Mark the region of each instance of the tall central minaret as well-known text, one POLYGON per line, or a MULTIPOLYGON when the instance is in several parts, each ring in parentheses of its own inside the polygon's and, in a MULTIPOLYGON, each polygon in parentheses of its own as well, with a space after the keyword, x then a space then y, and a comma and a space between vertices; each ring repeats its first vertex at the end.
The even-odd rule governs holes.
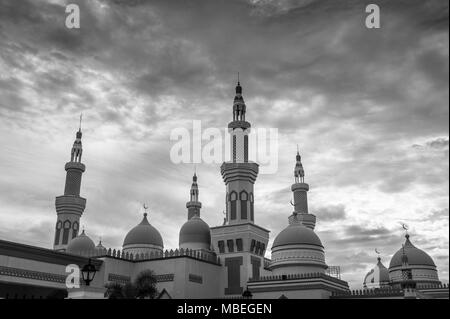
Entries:
POLYGON ((227 270, 224 274, 225 287, 222 293, 228 296, 241 296, 250 278, 259 278, 264 268, 264 257, 269 238, 269 231, 255 224, 254 203, 254 186, 258 173, 258 164, 250 161, 248 157, 250 125, 246 120, 246 106, 242 94, 242 88, 238 79, 233 106, 233 119, 228 125, 228 130, 230 134, 232 147, 230 160, 221 164, 221 173, 226 186, 226 217, 223 225, 211 228, 212 245, 216 253, 221 259, 227 270))
POLYGON ((85 170, 85 165, 81 163, 82 149, 82 144, 81 140, 82 136, 81 127, 81 115, 80 118, 80 128, 76 134, 76 138, 73 144, 70 161, 65 164, 66 176, 64 195, 56 197, 55 204, 57 215, 57 220, 55 229, 54 250, 64 251, 72 239, 77 236, 80 226, 80 218, 86 206, 86 199, 81 197, 80 196, 80 191, 82 175, 85 170))
POLYGON ((228 124, 228 130, 230 134, 231 142, 231 158, 229 162, 224 162, 221 167, 221 173, 226 186, 226 224, 237 224, 241 223, 254 222, 254 203, 253 186, 258 174, 258 164, 248 160, 248 147, 249 149, 248 137, 251 127, 250 123, 245 120, 246 110, 246 106, 242 94, 242 89, 239 80, 235 90, 236 93, 233 105, 233 121, 228 124))

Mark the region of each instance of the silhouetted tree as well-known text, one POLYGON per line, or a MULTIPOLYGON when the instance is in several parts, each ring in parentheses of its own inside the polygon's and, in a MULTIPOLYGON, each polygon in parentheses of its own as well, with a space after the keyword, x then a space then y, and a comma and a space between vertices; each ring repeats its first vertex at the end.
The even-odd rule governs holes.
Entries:
POLYGON ((116 282, 111 282, 106 284, 105 286, 107 289, 105 293, 105 297, 112 299, 133 299, 137 298, 144 299, 153 299, 157 296, 157 291, 156 287, 157 281, 156 277, 153 271, 149 270, 145 270, 138 274, 136 280, 132 283, 128 283, 124 285, 116 282))
POLYGON ((138 275, 134 283, 134 286, 136 290, 136 294, 137 298, 146 299, 154 299, 157 294, 157 287, 156 289, 157 279, 152 270, 144 270, 138 275))
POLYGON ((124 298, 123 289, 123 285, 119 284, 121 283, 114 282, 110 282, 105 285, 105 286, 107 289, 105 293, 105 297, 109 299, 122 299, 124 298))

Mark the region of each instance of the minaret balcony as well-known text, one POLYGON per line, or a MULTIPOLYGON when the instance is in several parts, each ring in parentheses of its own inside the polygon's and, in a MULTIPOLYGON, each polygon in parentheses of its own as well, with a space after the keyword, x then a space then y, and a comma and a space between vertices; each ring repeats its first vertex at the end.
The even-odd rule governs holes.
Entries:
POLYGON ((244 129, 248 129, 252 126, 251 125, 249 122, 245 121, 242 121, 236 120, 238 121, 233 121, 228 124, 228 128, 234 130, 232 129, 240 128, 246 130, 244 129))

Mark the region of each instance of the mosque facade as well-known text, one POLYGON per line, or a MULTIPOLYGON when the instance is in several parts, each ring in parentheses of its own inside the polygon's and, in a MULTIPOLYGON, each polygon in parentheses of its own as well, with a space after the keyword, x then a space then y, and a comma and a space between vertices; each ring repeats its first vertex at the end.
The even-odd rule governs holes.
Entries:
POLYGON ((192 299, 199 298, 239 298, 249 291, 254 299, 288 299, 409 298, 448 298, 448 286, 441 284, 435 264, 429 254, 414 246, 407 234, 404 244, 392 257, 388 269, 384 266, 380 257, 372 270, 362 280, 363 290, 351 291, 347 282, 331 272, 326 260, 326 249, 315 230, 316 222, 321 219, 309 211, 307 195, 310 187, 305 181, 305 173, 299 152, 297 151, 294 172, 294 182, 291 187, 293 212, 286 214, 286 226, 275 238, 270 251, 271 258, 266 258, 270 231, 255 222, 254 197, 254 187, 258 174, 258 164, 249 160, 249 134, 252 126, 246 119, 246 109, 241 86, 238 81, 233 106, 232 120, 228 125, 231 141, 230 160, 221 165, 220 170, 225 186, 225 217, 222 225, 210 226, 202 218, 198 176, 194 174, 186 208, 186 220, 179 232, 179 247, 168 250, 164 245, 164 237, 151 223, 149 215, 145 212, 140 222, 125 235, 121 249, 105 248, 101 242, 96 245, 84 230, 80 231, 80 221, 87 202, 80 194, 83 174, 86 168, 82 161, 82 137, 81 126, 78 131, 72 148, 70 161, 65 164, 66 178, 63 195, 56 197, 55 204, 57 216, 54 233, 53 249, 49 249, 0 240, 0 298, 104 298, 107 283, 131 283, 143 270, 153 270, 157 280, 158 298, 192 299), (80 281, 81 287, 67 287, 67 265, 74 265, 80 268, 89 263, 96 267, 96 275, 88 287, 80 281))

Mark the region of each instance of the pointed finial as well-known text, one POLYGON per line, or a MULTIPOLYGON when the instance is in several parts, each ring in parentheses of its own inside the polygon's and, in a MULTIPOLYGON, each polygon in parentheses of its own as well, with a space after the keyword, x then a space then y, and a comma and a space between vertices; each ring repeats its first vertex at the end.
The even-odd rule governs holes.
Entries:
POLYGON ((297 154, 299 154, 299 144, 297 142, 297 154))
POLYGON ((148 213, 147 214, 148 206, 146 203, 143 203, 144 213, 144 217, 147 217, 148 213))
POLYGON ((239 75, 240 75, 238 71, 237 74, 238 86, 240 84, 240 80, 239 75))
POLYGON ((377 255, 377 260, 380 261, 381 261, 380 253, 378 249, 376 248, 375 247, 375 251, 377 255))
POLYGON ((405 231, 405 237, 409 238, 408 232, 409 226, 407 224, 403 223, 401 223, 402 227, 405 231))
POLYGON ((82 117, 82 113, 80 113, 79 126, 79 131, 81 132, 82 117))

